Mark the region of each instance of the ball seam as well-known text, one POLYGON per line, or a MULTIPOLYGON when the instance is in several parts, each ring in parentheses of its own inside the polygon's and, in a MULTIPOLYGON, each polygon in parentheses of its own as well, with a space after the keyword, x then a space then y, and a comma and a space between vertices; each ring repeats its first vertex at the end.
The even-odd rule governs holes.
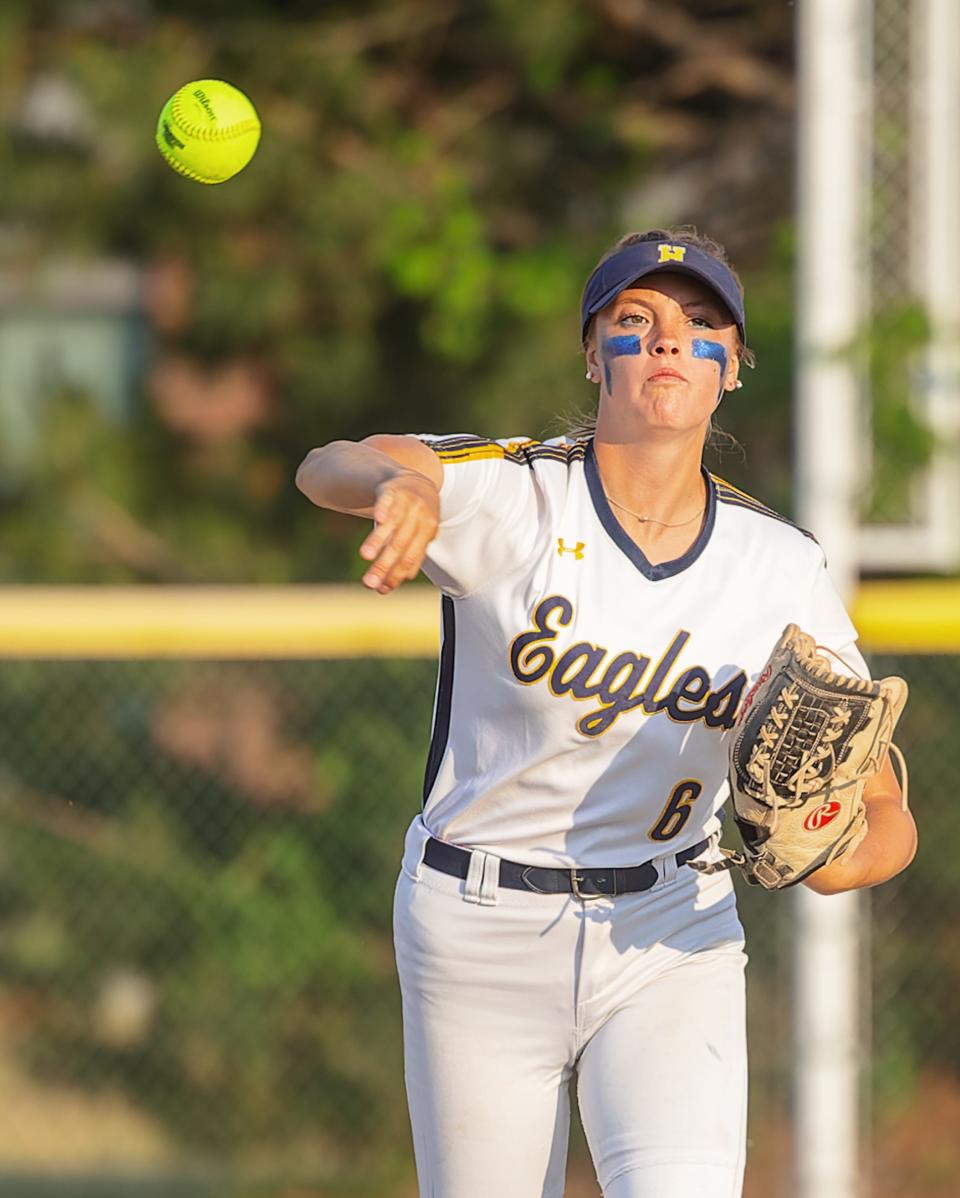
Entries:
POLYGON ((212 128, 196 125, 184 118, 179 92, 172 98, 170 108, 176 123, 177 131, 188 137, 205 141, 215 141, 228 140, 260 128, 259 118, 253 117, 230 125, 212 128))
POLYGON ((206 184, 213 184, 225 182, 225 178, 216 178, 201 175, 183 165, 169 153, 168 147, 164 145, 158 136, 155 142, 163 157, 172 168, 185 177, 206 184))

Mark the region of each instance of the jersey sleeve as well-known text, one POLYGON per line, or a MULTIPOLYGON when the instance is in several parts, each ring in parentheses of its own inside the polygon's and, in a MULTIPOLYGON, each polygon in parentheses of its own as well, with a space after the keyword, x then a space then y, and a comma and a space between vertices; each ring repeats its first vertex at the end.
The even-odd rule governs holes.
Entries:
POLYGON ((537 444, 527 439, 491 440, 470 435, 440 436, 417 434, 418 438, 435 450, 443 466, 443 481, 440 493, 440 523, 437 535, 428 548, 422 569, 429 579, 444 592, 454 597, 463 597, 504 576, 528 561, 535 547, 542 522, 543 497, 532 461, 523 451, 523 446, 537 444))
POLYGON ((831 650, 839 660, 835 661, 836 672, 870 678, 870 671, 857 644, 858 633, 828 572, 823 552, 818 545, 811 588, 807 599, 806 610, 800 625, 803 631, 813 636, 818 644, 831 650))

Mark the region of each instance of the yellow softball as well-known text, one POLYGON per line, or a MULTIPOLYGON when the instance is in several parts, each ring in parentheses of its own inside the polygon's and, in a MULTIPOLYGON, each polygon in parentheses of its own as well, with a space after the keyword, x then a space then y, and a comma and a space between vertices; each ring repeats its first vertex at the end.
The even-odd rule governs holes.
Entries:
POLYGON ((226 181, 243 169, 251 160, 258 146, 261 130, 260 121, 252 103, 244 93, 223 80, 205 79, 186 84, 171 96, 161 111, 156 130, 156 145, 170 166, 181 174, 200 183, 213 184, 226 181))

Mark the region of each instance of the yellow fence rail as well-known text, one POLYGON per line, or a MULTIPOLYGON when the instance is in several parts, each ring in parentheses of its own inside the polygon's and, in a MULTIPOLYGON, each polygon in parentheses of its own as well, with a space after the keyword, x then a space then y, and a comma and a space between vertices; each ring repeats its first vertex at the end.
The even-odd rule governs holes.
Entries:
MULTIPOLYGON (((432 656, 437 652, 439 620, 437 594, 430 586, 414 585, 381 597, 355 584, 349 585, 258 587, 0 587, 0 656, 14 657, 125 659, 171 657, 250 659, 390 657, 411 658, 432 656)), ((960 651, 960 581, 873 582, 862 585, 853 603, 853 617, 866 650, 877 652, 939 653, 960 651)))
POLYGON ((171 657, 225 659, 280 659, 377 657, 420 658, 436 655, 439 641, 439 605, 436 592, 428 586, 407 587, 385 597, 355 585, 260 587, 57 587, 0 588, 0 656, 27 658, 149 659, 171 657))

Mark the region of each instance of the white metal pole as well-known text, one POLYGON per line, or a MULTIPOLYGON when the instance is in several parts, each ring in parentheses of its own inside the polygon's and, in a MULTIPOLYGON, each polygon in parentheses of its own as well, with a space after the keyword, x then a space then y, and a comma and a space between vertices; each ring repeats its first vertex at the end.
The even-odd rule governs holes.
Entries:
MULTIPOLYGON (((866 267, 864 245, 867 114, 870 106, 866 77, 866 0, 805 0, 798 8, 799 97, 798 110, 798 250, 796 435, 796 477, 800 523, 814 532, 826 552, 832 577, 844 596, 850 598, 856 578, 856 496, 859 472, 859 373, 852 348, 863 326, 866 267)), ((856 1198, 858 1167, 858 1012, 859 901, 856 893, 823 898, 800 885, 795 892, 795 1086, 794 1169, 796 1198, 856 1198)))

